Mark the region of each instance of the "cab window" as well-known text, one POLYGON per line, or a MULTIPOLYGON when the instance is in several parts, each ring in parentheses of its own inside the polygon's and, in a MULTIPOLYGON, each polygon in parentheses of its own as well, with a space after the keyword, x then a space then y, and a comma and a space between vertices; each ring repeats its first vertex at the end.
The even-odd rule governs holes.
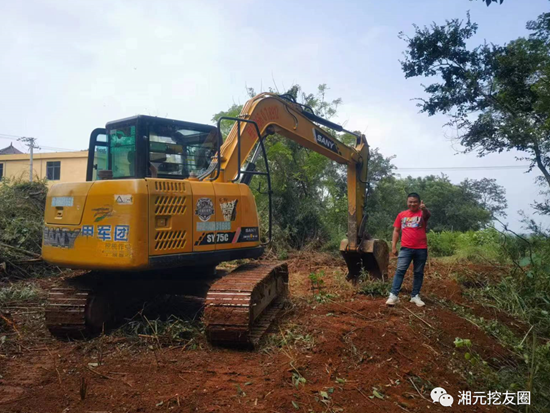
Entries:
POLYGON ((126 127, 109 129, 108 131, 109 141, 109 152, 112 175, 112 179, 129 178, 135 177, 136 171, 136 128, 134 124, 126 127))
POLYGON ((149 128, 149 170, 148 175, 153 177, 176 178, 184 179, 190 177, 197 177, 207 169, 217 149, 216 130, 202 131, 186 128, 171 124, 151 124, 149 128))

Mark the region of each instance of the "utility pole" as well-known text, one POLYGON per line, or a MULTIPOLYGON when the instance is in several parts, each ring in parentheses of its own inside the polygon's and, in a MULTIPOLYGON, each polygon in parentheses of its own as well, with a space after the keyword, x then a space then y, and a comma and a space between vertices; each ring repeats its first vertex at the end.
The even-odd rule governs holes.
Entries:
POLYGON ((30 182, 33 182, 33 150, 35 149, 39 149, 41 148, 36 145, 35 146, 36 138, 30 137, 22 137, 17 140, 26 143, 30 150, 30 173, 29 178, 30 182))

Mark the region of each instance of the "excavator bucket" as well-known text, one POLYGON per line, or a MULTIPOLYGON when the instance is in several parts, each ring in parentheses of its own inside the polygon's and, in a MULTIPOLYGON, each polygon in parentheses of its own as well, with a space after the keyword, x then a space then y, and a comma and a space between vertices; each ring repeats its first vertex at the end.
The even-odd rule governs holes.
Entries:
POLYGON ((365 272, 370 276, 374 278, 383 280, 387 279, 388 274, 389 254, 389 249, 388 245, 385 241, 376 239, 366 239, 361 242, 357 251, 350 251, 347 247, 348 240, 343 240, 340 250, 346 262, 349 271, 347 279, 353 282, 357 282, 361 274, 365 272))

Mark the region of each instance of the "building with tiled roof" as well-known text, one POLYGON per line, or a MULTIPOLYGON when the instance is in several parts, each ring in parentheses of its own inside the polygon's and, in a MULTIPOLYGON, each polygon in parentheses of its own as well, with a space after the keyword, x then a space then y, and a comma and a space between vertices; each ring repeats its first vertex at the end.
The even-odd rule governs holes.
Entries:
POLYGON ((7 148, 0 149, 0 155, 6 155, 21 154, 24 153, 12 146, 14 145, 10 143, 10 146, 6 147, 7 148))

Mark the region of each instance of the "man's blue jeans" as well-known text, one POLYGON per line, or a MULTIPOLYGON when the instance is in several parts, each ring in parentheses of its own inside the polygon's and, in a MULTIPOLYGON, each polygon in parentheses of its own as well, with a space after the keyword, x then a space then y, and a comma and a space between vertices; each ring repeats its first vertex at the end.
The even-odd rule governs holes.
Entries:
POLYGON ((424 267, 427 260, 427 249, 414 249, 403 247, 399 251, 397 266, 393 281, 391 293, 395 295, 399 294, 405 274, 410 265, 413 260, 414 272, 413 287, 411 295, 413 297, 419 294, 423 282, 424 274, 424 267))

